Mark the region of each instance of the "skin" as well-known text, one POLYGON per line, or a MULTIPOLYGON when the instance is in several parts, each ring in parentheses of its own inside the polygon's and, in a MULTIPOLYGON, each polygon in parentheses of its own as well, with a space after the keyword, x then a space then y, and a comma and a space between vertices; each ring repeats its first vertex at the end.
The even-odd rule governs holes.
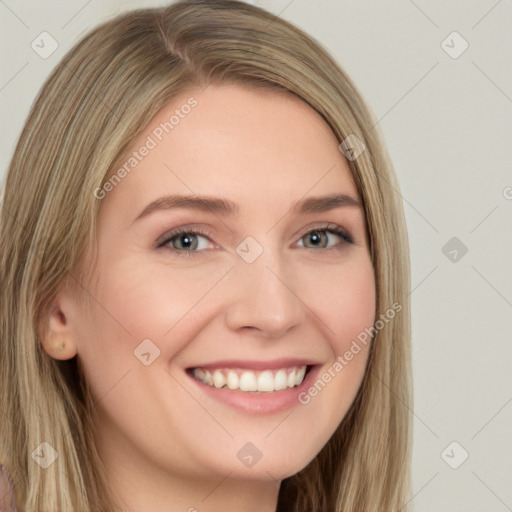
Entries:
POLYGON ((318 114, 295 97, 233 85, 188 90, 164 108, 133 143, 132 150, 139 148, 155 128, 193 95, 199 103, 102 201, 98 226, 98 274, 95 283, 81 283, 94 299, 89 310, 84 308, 85 294, 64 284, 56 297, 48 325, 54 337, 44 339, 45 350, 55 358, 78 357, 96 403, 97 443, 115 496, 126 510, 213 512, 231 510, 267 512, 276 510, 280 482, 306 466, 328 441, 356 396, 364 375, 370 346, 364 347, 308 405, 299 404, 283 412, 254 416, 205 395, 185 373, 185 368, 220 359, 268 360, 284 357, 306 357, 321 364, 323 374, 361 332, 375 321, 375 285, 363 209, 349 205, 319 213, 291 214, 292 204, 305 198, 338 193, 358 198, 357 189, 334 134, 318 114), (165 194, 193 194, 223 197, 239 204, 239 216, 227 216, 188 209, 161 210, 133 222, 148 203, 165 194), (155 241, 173 229, 190 225, 209 229, 209 236, 198 235, 199 248, 188 258, 178 236, 165 247, 155 248, 155 241), (320 243, 305 233, 324 223, 334 223, 352 235, 353 244, 326 230, 320 243), (161 353, 148 367, 133 355, 137 345, 149 337, 161 353), (250 265, 235 250, 247 236, 252 236, 264 250, 250 265), (259 463, 248 469, 235 455, 249 441, 263 453, 259 463), (61 353, 52 344, 52 338, 66 343, 61 353))

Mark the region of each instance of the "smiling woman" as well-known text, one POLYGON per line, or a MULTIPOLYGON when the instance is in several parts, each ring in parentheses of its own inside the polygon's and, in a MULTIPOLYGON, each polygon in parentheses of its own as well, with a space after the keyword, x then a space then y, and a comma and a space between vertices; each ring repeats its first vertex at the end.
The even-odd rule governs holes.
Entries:
POLYGON ((319 44, 290 24, 258 8, 233 0, 188 0, 163 8, 132 11, 96 28, 70 51, 44 85, 23 131, 9 169, 1 215, 1 333, 0 461, 11 473, 19 509, 35 511, 142 511, 349 512, 407 510, 410 488, 411 401, 408 249, 405 225, 392 165, 366 106, 351 81, 319 44))

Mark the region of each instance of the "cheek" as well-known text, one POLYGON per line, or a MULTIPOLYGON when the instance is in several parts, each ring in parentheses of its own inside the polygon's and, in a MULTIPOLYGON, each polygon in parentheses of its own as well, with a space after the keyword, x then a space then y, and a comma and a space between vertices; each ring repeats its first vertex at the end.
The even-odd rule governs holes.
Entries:
POLYGON ((354 399, 363 379, 371 345, 370 328, 374 325, 375 317, 376 295, 374 273, 371 262, 369 258, 357 260, 357 264, 342 266, 335 272, 329 272, 329 281, 325 275, 326 292, 318 303, 315 312, 323 321, 325 337, 329 342, 332 357, 321 369, 312 386, 303 397, 303 404, 311 402, 312 408, 319 407, 324 411, 322 421, 333 429, 345 415, 354 399))
POLYGON ((369 257, 363 257, 338 267, 327 269, 323 272, 319 270, 316 276, 317 283, 322 281, 324 291, 321 295, 317 293, 316 312, 325 324, 325 334, 335 354, 340 355, 350 348, 352 340, 367 328, 373 325, 375 318, 376 296, 374 272, 369 257))
POLYGON ((127 258, 115 265, 105 266, 98 281, 98 288, 93 291, 95 305, 93 318, 89 318, 82 327, 81 332, 94 332, 94 336, 87 335, 87 340, 82 347, 82 353, 87 356, 94 356, 93 352, 99 351, 102 355, 110 354, 109 361, 115 356, 118 365, 122 363, 133 364, 135 350, 143 340, 150 339, 161 351, 162 355, 169 358, 182 349, 195 329, 199 329, 208 316, 208 295, 230 267, 226 266, 212 268, 205 265, 179 269, 158 265, 144 264, 140 261, 127 258))

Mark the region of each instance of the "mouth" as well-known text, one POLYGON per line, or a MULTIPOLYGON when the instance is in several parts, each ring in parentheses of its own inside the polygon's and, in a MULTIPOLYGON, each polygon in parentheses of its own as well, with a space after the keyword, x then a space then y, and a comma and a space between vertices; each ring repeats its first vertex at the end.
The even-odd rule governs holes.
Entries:
POLYGON ((200 394, 197 398, 206 400, 205 405, 211 400, 217 404, 221 403, 244 414, 257 415, 270 415, 282 412, 298 406, 304 407, 298 397, 311 386, 318 376, 325 363, 295 358, 281 358, 267 361, 257 360, 225 360, 200 364, 186 369, 186 373, 194 387, 200 394))
POLYGON ((270 393, 274 393, 294 388, 301 385, 311 370, 314 365, 295 365, 293 366, 284 366, 280 368, 269 368, 256 370, 247 368, 233 367, 212 368, 200 367, 190 368, 186 370, 189 375, 196 380, 209 387, 219 389, 223 389, 251 394, 270 393))

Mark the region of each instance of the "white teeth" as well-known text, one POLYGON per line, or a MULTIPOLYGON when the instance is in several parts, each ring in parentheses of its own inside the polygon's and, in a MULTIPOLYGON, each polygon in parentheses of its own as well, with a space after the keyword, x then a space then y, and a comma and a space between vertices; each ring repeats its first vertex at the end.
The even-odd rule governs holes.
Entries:
POLYGON ((218 370, 216 370, 213 374, 213 382, 215 387, 217 388, 221 388, 226 384, 226 380, 223 374, 223 373, 218 370))
POLYGON ((288 375, 288 377, 287 381, 288 387, 293 387, 295 383, 296 379, 295 381, 296 373, 294 368, 288 375))
POLYGON ((274 380, 274 387, 276 391, 286 389, 288 384, 286 371, 284 369, 280 369, 275 375, 274 380))
POLYGON ((234 390, 238 389, 239 385, 239 378, 235 371, 229 371, 227 378, 227 385, 229 389, 234 390))
POLYGON ((296 377, 296 383, 297 385, 301 383, 304 379, 306 371, 306 367, 302 366, 304 367, 299 368, 301 369, 297 372, 296 377))
POLYGON ((212 387, 221 388, 226 387, 231 390, 238 390, 246 392, 273 392, 295 387, 301 384, 305 377, 307 366, 302 366, 289 369, 267 370, 256 372, 246 370, 222 369, 224 370, 217 369, 212 373, 208 370, 197 368, 193 370, 194 377, 206 384, 212 387))
POLYGON ((254 372, 244 371, 241 376, 239 382, 239 389, 242 391, 257 391, 258 386, 257 385, 257 380, 254 372))
POLYGON ((259 375, 257 379, 257 391, 268 392, 274 391, 274 378, 270 370, 266 370, 259 375))

